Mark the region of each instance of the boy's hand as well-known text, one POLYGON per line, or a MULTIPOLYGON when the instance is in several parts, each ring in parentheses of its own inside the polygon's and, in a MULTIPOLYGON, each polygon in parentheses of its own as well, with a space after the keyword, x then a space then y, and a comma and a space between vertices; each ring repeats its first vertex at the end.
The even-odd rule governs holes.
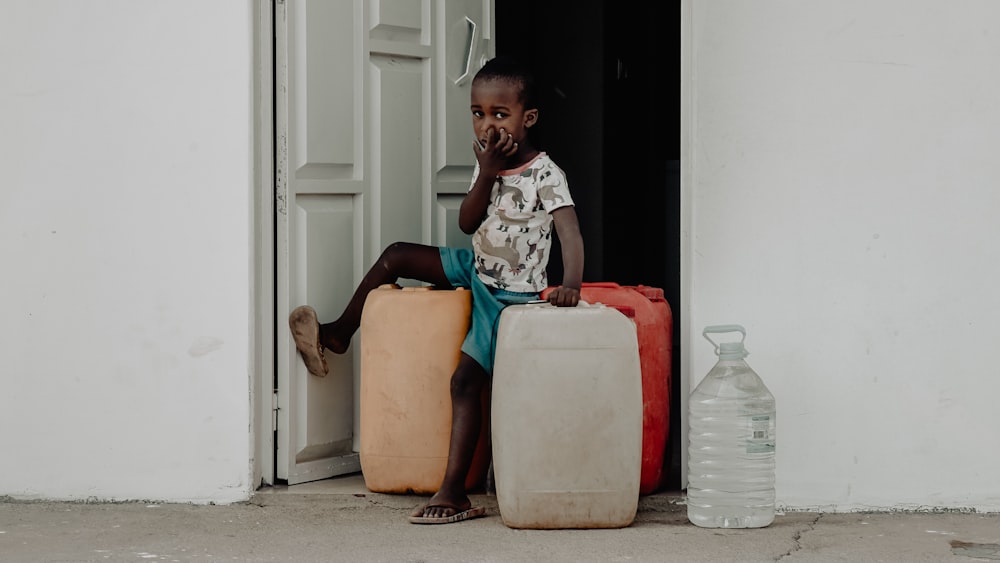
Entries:
POLYGON ((486 139, 475 139, 474 146, 474 151, 481 169, 497 173, 504 169, 508 158, 514 155, 518 149, 518 144, 508 132, 502 129, 497 134, 491 127, 487 132, 486 139))
POLYGON ((576 306, 580 300, 580 289, 582 281, 584 258, 583 243, 574 206, 565 206, 554 210, 552 215, 558 237, 562 244, 563 270, 563 285, 554 289, 549 295, 549 302, 554 305, 563 307, 576 306))
POLYGON ((549 293, 548 299, 549 303, 558 307, 573 307, 577 306, 580 300, 580 293, 579 289, 566 287, 558 287, 549 293))

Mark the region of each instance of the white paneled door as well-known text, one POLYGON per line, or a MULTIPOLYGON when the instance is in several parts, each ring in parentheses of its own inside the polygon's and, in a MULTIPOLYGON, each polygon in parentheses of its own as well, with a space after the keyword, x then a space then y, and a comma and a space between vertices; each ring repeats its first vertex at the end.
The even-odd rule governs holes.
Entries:
POLYGON ((315 307, 322 321, 329 321, 339 315, 366 270, 387 245, 398 240, 469 247, 469 239, 457 227, 457 208, 468 187, 473 164, 469 90, 472 76, 493 53, 493 0, 277 0, 275 4, 276 289, 277 427, 276 478, 295 484, 360 470, 357 451, 358 333, 347 355, 327 354, 331 374, 322 379, 309 375, 296 353, 285 320, 293 307, 306 303, 315 307))

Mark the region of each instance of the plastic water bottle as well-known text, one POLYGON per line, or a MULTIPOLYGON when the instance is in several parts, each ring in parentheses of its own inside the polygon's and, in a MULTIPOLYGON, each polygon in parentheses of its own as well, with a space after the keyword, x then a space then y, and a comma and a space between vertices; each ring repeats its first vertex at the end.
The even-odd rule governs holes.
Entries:
POLYGON ((775 399, 761 379, 744 360, 748 353, 743 346, 746 330, 737 324, 705 327, 702 335, 714 345, 719 360, 691 394, 689 406, 690 423, 687 501, 689 521, 698 526, 709 528, 752 528, 768 526, 774 520, 775 420, 775 399), (715 343, 708 334, 738 332, 744 337, 738 342, 715 343))

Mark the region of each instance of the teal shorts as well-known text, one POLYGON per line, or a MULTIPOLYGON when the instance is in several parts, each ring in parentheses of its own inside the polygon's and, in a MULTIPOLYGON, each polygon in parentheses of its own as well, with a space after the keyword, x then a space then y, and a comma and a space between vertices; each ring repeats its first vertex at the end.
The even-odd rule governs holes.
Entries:
POLYGON ((481 281, 475 271, 475 259, 472 250, 441 247, 440 252, 442 266, 450 284, 454 287, 466 288, 472 290, 472 315, 469 330, 460 350, 474 359, 491 375, 496 345, 496 338, 500 313, 506 307, 513 304, 522 304, 538 299, 539 293, 517 293, 489 287, 481 281))

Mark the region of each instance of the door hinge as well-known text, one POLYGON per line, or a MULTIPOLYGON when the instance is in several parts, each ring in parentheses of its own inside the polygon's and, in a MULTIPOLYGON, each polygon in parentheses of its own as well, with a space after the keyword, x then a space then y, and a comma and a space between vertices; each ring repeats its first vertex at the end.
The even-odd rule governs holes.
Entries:
POLYGON ((275 390, 272 395, 272 401, 271 405, 272 411, 272 431, 277 431, 278 409, 279 411, 278 400, 278 392, 279 391, 275 390))

